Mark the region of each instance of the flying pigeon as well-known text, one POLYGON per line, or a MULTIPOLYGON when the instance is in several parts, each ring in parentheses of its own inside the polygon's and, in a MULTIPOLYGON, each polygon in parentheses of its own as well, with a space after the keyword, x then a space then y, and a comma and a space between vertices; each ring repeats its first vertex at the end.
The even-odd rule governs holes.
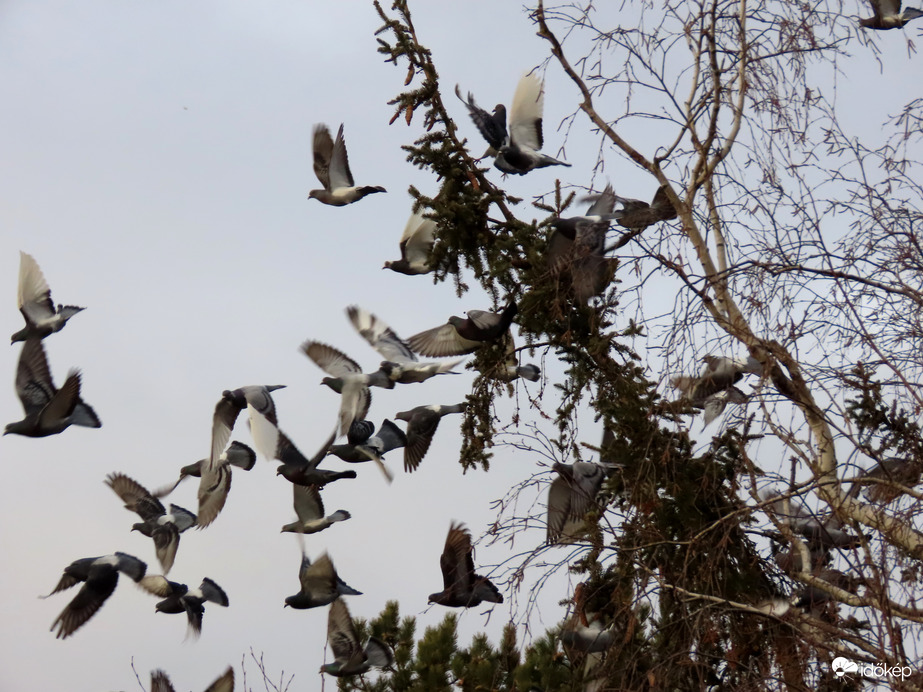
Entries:
POLYGON ((94 410, 80 398, 81 376, 79 371, 71 370, 61 389, 56 389, 53 383, 41 339, 29 338, 23 345, 18 364, 15 382, 15 388, 25 413, 23 420, 7 424, 3 434, 16 434, 32 437, 42 437, 60 433, 72 424, 86 427, 99 428, 101 423, 94 410))
POLYGON ((301 587, 299 593, 285 598, 285 605, 297 609, 305 609, 317 607, 329 604, 342 595, 361 595, 361 593, 349 586, 339 578, 331 560, 325 551, 313 564, 303 551, 299 575, 301 587))
POLYGON ((440 561, 444 585, 443 591, 429 595, 429 602, 452 607, 474 607, 483 602, 502 603, 503 597, 497 588, 489 579, 475 574, 474 570, 472 542, 470 532, 460 524, 452 523, 450 527, 440 561))
POLYGON ((222 588, 209 578, 204 578, 198 588, 190 590, 186 585, 170 581, 161 575, 150 575, 140 580, 139 585, 150 593, 164 599, 156 604, 155 608, 156 612, 172 614, 186 613, 188 621, 188 633, 195 638, 199 637, 201 633, 205 602, 211 602, 224 607, 229 605, 228 597, 222 588))
MULTIPOLYGON (((228 444, 238 415, 249 406, 269 420, 274 426, 278 426, 275 405, 270 392, 286 387, 283 385, 251 385, 232 390, 223 391, 221 400, 216 404, 214 411, 210 455, 203 467, 203 472, 208 478, 205 485, 212 485, 222 465, 220 458, 228 444)), ((259 453, 268 458, 272 458, 273 449, 261 449, 257 445, 259 453)))
POLYGON ((555 463, 553 467, 559 476, 552 481, 549 491, 546 545, 572 543, 580 539, 584 532, 584 517, 595 504, 597 495, 606 476, 604 468, 596 463, 579 461, 572 464, 555 463))
POLYGON ((78 593, 54 621, 50 629, 58 627, 57 638, 65 638, 71 635, 94 615, 114 591, 118 582, 118 572, 122 572, 137 582, 144 578, 147 566, 143 561, 124 553, 118 552, 112 555, 76 560, 64 569, 64 573, 54 590, 47 597, 72 587, 79 582, 85 582, 78 593))
POLYGON ((484 344, 499 339, 507 332, 518 309, 515 302, 511 302, 501 313, 494 313, 478 310, 467 311, 467 319, 452 315, 444 325, 421 332, 410 337, 407 342, 415 353, 430 357, 442 357, 472 353, 484 344))
POLYGON ((385 188, 380 186, 364 186, 356 187, 349 166, 342 124, 340 125, 335 143, 327 127, 321 123, 314 127, 313 144, 314 170, 324 189, 309 191, 309 197, 331 206, 343 206, 355 202, 372 193, 386 192, 385 188))
POLYGON ((386 324, 374 315, 359 307, 354 305, 347 308, 348 317, 356 330, 385 360, 380 367, 392 382, 403 384, 422 382, 436 375, 450 373, 453 367, 461 363, 462 359, 438 362, 419 362, 410 347, 386 324))
POLYGON ((196 524, 196 515, 172 503, 168 514, 162 503, 151 493, 136 481, 121 473, 112 473, 107 476, 106 483, 120 498, 125 504, 125 508, 136 513, 142 518, 143 522, 134 524, 132 530, 137 530, 154 540, 157 557, 165 574, 169 573, 174 561, 180 538, 180 534, 196 524))
POLYGON ((329 527, 334 523, 344 521, 351 517, 350 513, 341 509, 336 511, 329 516, 325 516, 325 511, 318 486, 306 486, 293 484, 294 507, 298 521, 283 526, 281 531, 298 533, 311 534, 319 532, 329 527))
POLYGON ((59 305, 55 308, 49 287, 35 259, 27 253, 20 251, 20 266, 17 296, 18 305, 26 323, 25 327, 11 336, 11 343, 33 339, 41 339, 55 332, 60 331, 72 316, 85 309, 83 307, 59 305))
POLYGON ((745 373, 761 376, 763 371, 761 363, 751 356, 744 358, 732 358, 720 356, 706 355, 702 360, 706 365, 698 377, 678 376, 672 379, 673 386, 681 391, 694 406, 704 409, 704 422, 706 426, 722 413, 728 403, 746 403, 747 395, 733 385, 740 381, 745 373))
POLYGON ((436 221, 424 217, 421 209, 411 214, 400 240, 401 259, 394 261, 385 261, 383 268, 407 275, 416 275, 429 273, 433 271, 430 261, 430 253, 434 242, 436 225, 436 221))
POLYGON ((618 259, 605 257, 605 241, 616 200, 610 185, 596 198, 585 216, 557 218, 552 221, 553 230, 548 239, 547 264, 553 275, 567 278, 577 301, 585 305, 591 298, 603 292, 610 284, 618 264, 618 259))
POLYGON ((595 612, 587 612, 587 587, 585 583, 579 583, 576 588, 573 600, 575 605, 574 611, 570 618, 565 622, 561 630, 560 636, 565 652, 572 661, 578 656, 594 653, 600 653, 606 650, 611 646, 615 639, 612 630, 612 622, 608 628, 603 629, 602 614, 595 612))
POLYGON ((456 86, 456 94, 466 105, 473 122, 490 146, 488 152, 495 156, 494 166, 506 174, 523 175, 535 169, 555 165, 571 165, 538 152, 543 147, 542 122, 544 94, 542 81, 534 75, 528 74, 522 77, 517 85, 509 115, 509 134, 506 128, 506 109, 501 103, 496 106, 492 115, 477 106, 471 93, 466 100, 461 97, 460 90, 456 86))
POLYGON ((516 349, 511 330, 508 330, 502 338, 501 344, 505 345, 506 357, 498 376, 494 369, 484 374, 491 376, 497 376, 504 381, 511 382, 519 378, 526 379, 532 381, 538 381, 541 376, 541 370, 537 365, 531 364, 519 365, 516 353, 516 349))
POLYGON ((923 16, 923 11, 915 8, 906 8, 901 12, 901 0, 868 0, 874 13, 873 17, 859 20, 860 25, 865 28, 877 30, 888 30, 896 28, 901 28, 911 20, 923 16))
POLYGON ((392 650, 381 640, 371 635, 364 647, 360 645, 358 634, 347 607, 342 599, 336 599, 331 603, 328 616, 328 628, 327 639, 334 656, 334 662, 322 666, 319 671, 337 677, 345 677, 364 673, 373 667, 384 668, 394 664, 394 656, 392 650))
POLYGON ((406 441, 404 456, 404 470, 409 473, 415 471, 426 454, 430 446, 440 421, 443 416, 456 413, 462 413, 466 407, 466 402, 454 405, 429 405, 419 406, 407 411, 397 413, 394 417, 407 422, 406 441))
MULTIPOLYGON (((818 610, 828 603, 836 601, 836 596, 819 586, 806 584, 799 594, 793 606, 797 608, 808 610, 818 610)), ((858 584, 856 579, 838 570, 829 568, 814 571, 814 575, 832 586, 856 595, 858 589, 858 584)))
MULTIPOLYGON (((842 523, 831 513, 825 516, 816 516, 794 497, 786 497, 777 490, 770 488, 761 491, 761 497, 776 518, 790 527, 792 531, 805 539, 812 560, 818 560, 818 555, 823 556, 820 565, 826 560, 826 554, 833 549, 855 549, 861 545, 860 537, 852 534, 843 529, 842 523)), ((797 564, 800 566, 800 557, 797 564)))
MULTIPOLYGON (((204 692, 233 692, 234 688, 234 673, 233 668, 229 666, 225 672, 210 685, 204 692)), ((162 670, 156 670, 151 672, 151 692, 175 692, 175 689, 166 673, 162 670)))
POLYGON ((910 458, 902 457, 889 457, 881 461, 863 473, 856 481, 850 491, 853 496, 860 486, 866 485, 864 495, 869 501, 881 504, 888 504, 905 492, 899 486, 911 488, 920 483, 921 473, 920 465, 910 458), (869 483, 868 479, 886 481, 890 484, 880 483, 869 483))
POLYGON ((235 440, 219 457, 211 473, 203 475, 203 467, 207 465, 208 459, 203 459, 181 468, 179 479, 173 484, 152 493, 156 498, 162 498, 170 494, 187 477, 200 477, 198 493, 198 507, 197 524, 199 528, 204 528, 213 522, 224 506, 231 484, 231 465, 249 471, 255 465, 256 455, 252 448, 235 440))
POLYGON ((335 445, 330 446, 329 453, 349 463, 361 463, 373 460, 385 476, 389 483, 393 481, 393 476, 382 461, 382 456, 389 451, 406 446, 407 438, 403 430, 386 418, 375 435, 371 435, 372 430, 361 425, 370 421, 357 421, 351 426, 347 444, 335 445), (363 435, 353 432, 362 429, 363 435))
POLYGON ((640 231, 658 222, 675 219, 678 214, 667 196, 665 186, 661 185, 657 190, 651 204, 640 200, 615 196, 614 200, 623 206, 620 210, 616 210, 613 214, 618 224, 631 230, 640 231))
POLYGON ((390 389, 394 387, 394 382, 384 373, 380 371, 365 375, 356 362, 334 347, 318 342, 308 340, 301 345, 301 350, 319 367, 333 377, 324 377, 321 382, 341 395, 341 402, 339 414, 339 435, 347 434, 353 421, 364 419, 367 415, 371 400, 370 385, 390 389))
POLYGON ((315 485, 320 486, 344 478, 357 478, 356 472, 351 470, 339 472, 318 468, 319 463, 323 460, 336 436, 335 431, 327 440, 316 455, 310 461, 297 449, 288 437, 269 421, 267 417, 259 413, 251 406, 249 412, 251 423, 251 431, 258 449, 268 449, 275 450, 266 458, 279 460, 283 462, 277 469, 277 475, 281 475, 291 482, 300 485, 315 485))

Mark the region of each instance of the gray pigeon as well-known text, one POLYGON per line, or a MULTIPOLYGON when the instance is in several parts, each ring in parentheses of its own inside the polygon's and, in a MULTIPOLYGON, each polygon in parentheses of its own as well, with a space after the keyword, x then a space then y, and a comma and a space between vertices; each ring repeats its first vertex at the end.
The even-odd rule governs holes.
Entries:
POLYGON ((856 481, 850 491, 851 496, 855 494, 859 487, 866 485, 865 496, 869 501, 881 504, 888 504, 905 492, 900 486, 911 489, 920 482, 921 474, 920 465, 910 458, 902 457, 889 457, 881 461, 863 473, 856 481), (869 483, 871 479, 883 481, 888 483, 869 483))
POLYGON ((179 478, 173 485, 154 491, 153 496, 160 498, 167 496, 187 477, 200 477, 198 493, 198 507, 197 524, 200 529, 211 524, 224 507, 231 484, 231 465, 249 471, 255 464, 256 454, 250 447, 235 440, 219 457, 211 472, 203 475, 203 468, 209 463, 206 458, 181 468, 179 478))
MULTIPOLYGON (((221 466, 220 458, 228 444, 236 421, 240 412, 250 407, 265 417, 274 425, 278 426, 275 405, 270 392, 286 387, 283 385, 272 385, 268 386, 253 385, 231 390, 225 390, 220 401, 216 404, 214 412, 210 456, 202 468, 203 472, 208 478, 206 485, 214 484, 214 476, 218 474, 221 466)), ((258 451, 266 457, 270 459, 273 449, 265 450, 258 447, 258 451)))
POLYGON ((533 381, 538 381, 541 376, 541 370, 538 366, 531 364, 519 365, 516 353, 516 349, 511 330, 509 330, 502 338, 506 348, 507 357, 504 363, 503 368, 500 374, 500 379, 510 382, 516 379, 521 378, 533 381))
POLYGON ((299 575, 301 587, 299 593, 285 598, 285 605, 297 609, 306 609, 326 605, 343 595, 361 595, 361 593, 346 584, 338 576, 331 560, 325 551, 313 564, 303 551, 299 575))
POLYGON ((515 91, 509 114, 509 133, 505 127, 506 109, 501 105, 496 106, 492 116, 478 106, 469 92, 467 101, 463 99, 457 86, 456 94, 466 105, 473 121, 490 146, 488 153, 495 155, 494 166, 505 173, 523 175, 535 169, 555 165, 571 166, 539 152, 543 145, 542 121, 544 93, 542 80, 532 74, 526 74, 520 80, 515 91))
POLYGON ((407 342, 414 352, 429 357, 442 357, 472 353, 485 344, 503 337, 507 332, 518 309, 516 303, 511 301, 501 313, 473 310, 467 312, 467 318, 453 316, 449 318, 446 324, 421 332, 410 337, 407 342))
POLYGON ((319 489, 315 485, 308 486, 293 484, 293 502, 298 521, 283 526, 281 531, 308 534, 316 533, 326 529, 336 522, 340 522, 351 518, 350 513, 341 509, 326 517, 325 512, 319 489))
POLYGON ((442 417, 446 415, 463 412, 467 406, 466 402, 454 405, 431 405, 419 406, 407 411, 397 413, 395 418, 407 422, 406 441, 404 456, 404 470, 409 473, 416 470, 429 448, 442 417))
POLYGON ((56 389, 53 383, 41 339, 29 338, 23 345, 18 364, 15 382, 15 388, 25 413, 23 420, 7 424, 3 434, 16 434, 32 437, 42 437, 60 433, 71 425, 99 428, 101 423, 94 410, 80 398, 81 376, 77 370, 71 370, 61 389, 56 389))
POLYGON ((281 475, 291 482, 300 485, 315 485, 320 486, 344 478, 357 478, 356 471, 345 471, 339 472, 318 468, 319 463, 323 460, 336 436, 335 431, 311 460, 307 459, 295 446, 290 439, 266 418, 250 406, 249 410, 252 434, 257 448, 273 450, 270 455, 266 455, 267 459, 276 459, 284 462, 277 470, 277 475, 281 475))
POLYGON ((473 548, 470 532, 461 524, 451 523, 440 562, 444 585, 443 591, 429 595, 429 602, 452 607, 474 607, 483 602, 503 603, 503 597, 495 585, 488 579, 476 574, 473 561, 473 548))
POLYGON ((360 644, 359 637, 346 605, 339 597, 331 603, 328 616, 328 628, 327 639, 335 659, 333 663, 324 664, 319 671, 337 677, 344 677, 363 674, 373 667, 384 668, 394 664, 394 656, 390 647, 378 638, 371 636, 363 648, 360 644))
POLYGON ((732 358, 720 356, 706 355, 702 359, 706 366, 697 377, 677 376, 672 379, 673 386, 681 391, 694 406, 704 409, 704 425, 708 425, 724 411, 727 403, 741 404, 747 401, 747 395, 733 385, 747 374, 754 374, 761 376, 763 371, 761 363, 751 356, 744 358, 732 358))
POLYGON ((389 389, 394 388, 394 382, 384 373, 380 371, 365 375, 356 362, 334 347, 319 342, 308 340, 301 345, 301 350, 319 367, 332 376, 321 379, 323 383, 341 395, 338 435, 346 435, 354 421, 365 419, 371 403, 371 393, 368 387, 373 386, 389 389))
POLYGON ((389 451, 403 447, 407 444, 407 438, 404 432, 390 420, 384 419, 377 433, 373 435, 370 432, 360 437, 352 432, 361 427, 356 423, 364 423, 368 421, 356 421, 351 427, 347 444, 335 445, 330 446, 329 453, 349 463, 361 463, 373 460, 382 472, 389 483, 393 481, 393 476, 382 461, 382 456, 389 451))
POLYGON ((139 583, 148 592, 164 599, 156 604, 155 611, 170 614, 186 613, 188 622, 187 637, 190 633, 194 638, 198 638, 201 633, 205 602, 211 602, 224 607, 229 605, 228 597, 222 588, 209 578, 204 578, 199 587, 191 590, 185 585, 170 581, 161 575, 145 576, 139 583))
POLYGON ((435 237, 436 222, 423 216, 422 208, 411 214, 400 240, 401 259, 394 261, 385 261, 383 268, 407 275, 418 275, 432 272, 433 268, 430 263, 430 255, 435 237))
POLYGON ((870 18, 861 19, 859 23, 862 27, 877 30, 887 30, 897 28, 901 28, 913 19, 923 16, 923 11, 915 8, 906 8, 901 12, 902 0, 868 0, 875 15, 870 18))
MULTIPOLYGON (((761 492, 761 497, 768 505, 766 509, 780 521, 788 525, 792 531, 800 535, 805 539, 812 560, 815 560, 817 555, 823 555, 825 559, 820 561, 820 565, 825 561, 827 553, 833 549, 856 549, 862 544, 859 536, 851 534, 843 528, 842 523, 831 513, 824 516, 817 516, 796 499, 785 495, 769 487, 761 492)), ((800 558, 797 564, 800 566, 800 558)))
POLYGON ((58 627, 57 638, 67 638, 90 619, 113 593, 118 582, 118 573, 121 572, 138 582, 144 577, 147 565, 142 561, 124 553, 118 552, 108 556, 79 559, 69 565, 55 588, 49 596, 72 587, 80 582, 85 582, 82 588, 55 620, 50 629, 58 627))
POLYGON ((385 188, 378 186, 356 186, 350 170, 343 131, 343 124, 340 125, 335 143, 328 129, 324 124, 319 124, 314 127, 313 144, 314 170, 324 189, 309 191, 309 198, 334 206, 343 206, 355 202, 372 193, 386 192, 385 188))
MULTIPOLYGON (((233 692, 234 688, 234 673, 233 668, 229 666, 225 672, 210 685, 204 692, 233 692)), ((167 674, 162 670, 156 670, 151 672, 151 692, 176 692, 167 674)))
POLYGON ((610 285, 619 260, 606 257, 605 241, 616 200, 610 185, 601 194, 594 198, 594 202, 585 216, 558 218, 552 221, 553 230, 548 239, 547 264, 552 274, 560 278, 566 278, 578 303, 585 304, 591 298, 602 293, 610 285))
POLYGON ((422 382, 436 375, 450 373, 453 367, 461 363, 462 359, 438 362, 419 362, 410 347, 385 323, 374 315, 356 305, 347 307, 348 317, 356 330, 385 360, 381 365, 381 369, 392 382, 403 384, 422 382))
POLYGON ((162 503, 144 487, 126 475, 119 473, 112 473, 107 476, 106 483, 120 498, 125 504, 125 508, 136 513, 142 518, 143 522, 134 524, 132 530, 136 530, 153 539, 157 557, 165 574, 169 573, 174 561, 180 538, 180 534, 196 524, 196 515, 178 506, 171 504, 169 514, 165 509, 162 503))
POLYGON ((25 327, 11 336, 12 343, 29 339, 41 339, 55 332, 60 331, 72 316, 85 309, 81 307, 59 305, 55 308, 49 287, 35 259, 21 250, 17 298, 18 305, 26 323, 25 327))
POLYGON ((579 540, 585 532, 585 516, 596 504, 596 499, 606 475, 604 468, 596 463, 579 461, 572 464, 555 463, 553 469, 559 474, 552 482, 549 490, 546 544, 568 544, 579 540))

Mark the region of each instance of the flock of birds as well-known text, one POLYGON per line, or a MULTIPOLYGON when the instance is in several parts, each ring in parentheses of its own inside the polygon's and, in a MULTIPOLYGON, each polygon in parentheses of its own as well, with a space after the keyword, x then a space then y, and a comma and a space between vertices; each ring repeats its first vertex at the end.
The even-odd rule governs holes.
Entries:
MULTIPOLYGON (((58 638, 67 638, 85 624, 114 592, 121 572, 159 599, 155 611, 187 615, 189 634, 200 635, 205 603, 228 607, 228 595, 208 576, 195 588, 168 580, 182 533, 194 526, 204 529, 215 520, 227 501, 233 469, 251 470, 257 454, 249 445, 230 440, 238 416, 246 410, 254 447, 265 458, 282 462, 277 472, 292 484, 296 521, 281 528, 301 538, 300 591, 285 599, 285 606, 300 609, 328 606, 328 641, 335 659, 320 670, 333 676, 351 676, 394 663, 389 646, 373 636, 361 643, 342 596, 361 594, 341 580, 328 554, 310 560, 302 537, 351 518, 345 509, 326 515, 320 491, 330 482, 357 477, 355 471, 320 468, 329 454, 351 464, 373 461, 389 481, 394 477, 383 461, 384 454, 402 448, 405 472, 413 472, 424 459, 443 416, 464 412, 465 404, 423 405, 394 415, 406 429, 385 418, 378 426, 368 419, 372 387, 388 389, 454 372, 463 359, 420 361, 417 357, 448 358, 470 354, 497 341, 507 350, 505 369, 492 375, 508 380, 519 378, 537 381, 542 373, 536 365, 517 363, 511 328, 518 306, 511 300, 501 312, 474 310, 403 340, 379 318, 355 305, 346 309, 354 328, 384 359, 375 372, 365 373, 357 362, 329 344, 308 340, 300 348, 327 375, 322 382, 341 396, 336 428, 312 458, 306 458, 279 428, 272 392, 285 385, 253 385, 224 391, 214 410, 210 456, 180 469, 178 481, 152 492, 123 473, 110 473, 105 482, 126 506, 142 519, 131 528, 152 539, 161 574, 148 575, 146 562, 124 552, 79 559, 68 565, 51 595, 84 584, 51 625, 58 638), (197 513, 160 502, 188 477, 199 478, 197 513)), ((72 369, 59 389, 53 383, 42 340, 62 329, 83 307, 54 304, 48 285, 35 259, 22 251, 17 298, 26 325, 10 340, 23 343, 14 384, 24 410, 23 420, 7 424, 3 433, 39 437, 61 433, 71 425, 100 428, 100 418, 80 396, 81 374, 72 369)), ((617 196, 610 187, 587 200, 592 204, 585 215, 553 219, 548 240, 547 265, 550 278, 568 286, 575 300, 585 304, 611 283, 616 261, 607 255, 650 225, 677 217, 663 187, 658 189, 651 203, 617 196), (606 245, 612 221, 627 230, 614 244, 606 245)), ((500 103, 490 114, 455 88, 500 172, 522 176, 540 167, 571 165, 542 153, 543 83, 529 73, 518 84, 509 111, 500 103)), ((615 467, 603 461, 553 465, 557 475, 549 489, 546 543, 573 543, 585 534, 584 519, 615 467)), ((471 534, 461 523, 451 523, 440 560, 444 590, 431 594, 428 602, 453 607, 474 607, 483 602, 503 603, 503 595, 489 579, 475 573, 471 534)), ((672 383, 692 405, 704 409, 706 425, 722 412, 727 403, 743 403, 748 397, 734 385, 746 374, 762 375, 761 365, 754 360, 707 356, 705 369, 696 377, 676 377, 672 383)), ((356 186, 349 165, 342 124, 334 140, 325 124, 315 126, 313 141, 314 170, 323 187, 308 196, 331 206, 345 206, 386 189, 380 186, 356 186)), ((837 527, 819 523, 807 510, 788 501, 775 509, 808 541, 813 565, 824 566, 833 548, 855 547, 857 540, 837 527)), ((407 275, 429 274, 436 224, 419 210, 412 213, 399 243, 401 259, 385 262, 384 267, 407 275)), ((587 653, 603 651, 611 641, 609 629, 580 608, 561 634, 565 645, 587 653)), ((876 15, 860 22, 869 29, 898 28, 923 14, 894 0, 870 0, 876 15)), ((908 464, 891 460, 867 475, 890 479, 908 464)), ((234 688, 234 672, 230 667, 206 692, 227 692, 234 688)), ((156 692, 174 690, 165 672, 153 671, 150 686, 156 692)), ((799 553, 779 553, 779 563, 798 570, 799 553)), ((848 589, 854 586, 826 568, 823 576, 848 589)), ((871 488, 884 501, 888 483, 871 488)), ((823 591, 803 595, 806 600, 822 600, 823 591)))

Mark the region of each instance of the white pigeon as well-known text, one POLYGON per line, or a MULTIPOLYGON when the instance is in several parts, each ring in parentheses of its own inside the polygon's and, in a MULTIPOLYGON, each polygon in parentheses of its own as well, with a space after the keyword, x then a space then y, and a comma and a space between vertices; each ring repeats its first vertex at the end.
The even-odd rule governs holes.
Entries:
POLYGON ((383 268, 407 275, 418 275, 432 272, 433 268, 430 263, 430 254, 435 238, 436 221, 423 216, 422 208, 411 214, 400 240, 401 260, 385 261, 383 268))
POLYGON ((456 374, 451 372, 454 367, 461 363, 464 359, 449 360, 434 362, 420 362, 407 344, 386 324, 379 318, 360 307, 354 305, 347 307, 347 314, 354 327, 359 333, 385 360, 381 364, 381 371, 385 373, 392 382, 404 384, 422 382, 436 375, 443 374, 456 374))

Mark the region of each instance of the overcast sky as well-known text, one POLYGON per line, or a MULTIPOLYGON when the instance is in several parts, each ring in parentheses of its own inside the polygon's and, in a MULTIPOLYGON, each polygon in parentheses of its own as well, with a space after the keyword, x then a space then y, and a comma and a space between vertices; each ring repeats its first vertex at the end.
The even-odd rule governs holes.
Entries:
MULTIPOLYGON (((160 573, 150 539, 129 531, 135 518, 103 482, 109 472, 122 471, 152 489, 175 479, 178 469, 208 453, 213 408, 222 390, 249 384, 287 384, 275 397, 281 429, 311 456, 334 426, 339 398, 318 383, 323 375, 297 348, 306 338, 332 343, 372 370, 381 359, 350 327, 343 309, 354 302, 376 313, 404 337, 490 303, 477 289, 458 300, 451 285, 380 271, 384 260, 399 258, 397 243, 410 211, 409 184, 431 195, 437 183, 407 163, 400 147, 420 134, 420 123, 387 125, 406 72, 381 61, 373 34, 381 23, 370 4, 318 2, 7 2, 0 4, 0 287, 8 296, 2 325, 8 335, 22 327, 14 301, 20 249, 37 258, 57 302, 88 307, 44 344, 56 385, 73 366, 83 370, 83 396, 103 420, 102 430, 75 428, 42 440, 7 435, 0 442, 0 544, 5 558, 0 573, 0 690, 137 690, 131 660, 147 687, 150 669, 165 668, 179 689, 201 689, 253 648, 273 675, 296 674, 294 689, 316 689, 325 647, 327 609, 283 610, 284 597, 298 592, 299 546, 278 528, 294 519, 290 484, 274 475, 276 464, 260 460, 251 473, 236 473, 226 508, 211 528, 184 533, 170 578, 193 586, 208 575, 228 592, 230 608, 207 605, 202 638, 187 642, 185 617, 154 614, 156 600, 126 578, 96 616, 68 640, 58 641, 47 629, 77 589, 43 600, 72 560, 123 551, 147 561, 150 573, 160 573), (344 208, 327 207, 306 197, 318 185, 311 168, 311 127, 343 123, 356 183, 385 186, 389 191, 344 208)), ((515 483, 543 472, 542 459, 502 450, 488 472, 460 473, 458 417, 444 419, 433 447, 415 475, 403 475, 399 451, 386 460, 397 478, 389 488, 373 465, 357 467, 359 479, 336 482, 323 492, 327 510, 348 509, 353 519, 306 539, 310 557, 328 550, 343 580, 366 594, 347 600, 353 616, 373 617, 389 599, 399 599, 403 613, 418 616, 418 632, 442 619, 445 608, 427 608, 426 595, 442 588, 438 559, 451 520, 464 521, 479 538, 496 519, 490 504, 515 483)), ((510 99, 521 74, 542 62, 547 51, 518 2, 419 3, 413 16, 421 41, 431 49, 445 90, 458 83, 487 108, 510 99)), ((564 153, 573 169, 545 169, 503 184, 525 198, 552 190, 556 174, 573 184, 589 185, 600 142, 579 116, 564 153)), ((417 405, 461 401, 473 378, 468 372, 375 394, 370 417, 376 421, 417 405)), ((555 127, 578 103, 574 89, 553 64, 546 73, 545 150, 555 156, 564 139, 555 127)), ((462 612, 462 644, 477 630, 496 635, 505 622, 526 620, 524 598, 503 585, 508 604, 462 612)), ((512 545, 478 546, 477 561, 485 570, 541 543, 545 534, 539 520, 512 545)), ((655 185, 613 155, 597 187, 610 180, 627 196, 649 198, 655 185)), ((528 620, 537 635, 558 622, 567 576, 559 574, 542 609, 528 620)), ((1 362, 10 384, 0 400, 0 423, 20 420, 22 412, 12 386, 20 346, 12 346, 1 362)), ((892 32, 896 48, 887 53, 889 79, 920 89, 899 32, 892 32)), ((840 79, 867 97, 885 86, 868 60, 840 79)), ((484 146, 459 103, 446 91, 447 100, 477 154, 484 146)), ((190 480, 168 499, 195 511, 197 483, 190 480)), ((518 401, 525 409, 540 385, 518 383, 518 401)), ((870 118, 876 125, 890 112, 883 96, 870 118)), ((601 431, 589 424, 581 438, 596 445, 601 431)), ((538 503, 519 510, 541 516, 545 487, 538 503)), ((242 421, 232 438, 251 443, 242 421)), ((564 559, 568 551, 555 548, 542 557, 564 559)), ((535 566, 526 583, 544 573, 535 566)))

